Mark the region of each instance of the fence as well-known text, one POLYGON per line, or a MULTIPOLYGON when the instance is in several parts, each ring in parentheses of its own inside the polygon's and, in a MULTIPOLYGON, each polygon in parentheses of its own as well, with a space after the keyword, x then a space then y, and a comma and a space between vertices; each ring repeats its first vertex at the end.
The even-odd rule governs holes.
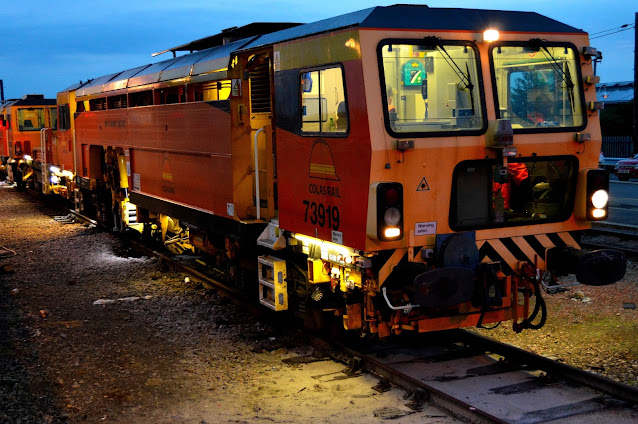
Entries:
POLYGON ((603 136, 601 149, 605 157, 616 158, 626 158, 631 156, 633 151, 633 141, 631 136, 603 136))

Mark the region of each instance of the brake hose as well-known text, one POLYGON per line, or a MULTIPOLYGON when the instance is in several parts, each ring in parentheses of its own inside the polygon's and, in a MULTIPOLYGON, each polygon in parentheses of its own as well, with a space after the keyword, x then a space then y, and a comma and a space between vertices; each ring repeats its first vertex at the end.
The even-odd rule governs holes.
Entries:
POLYGON ((547 309, 546 304, 541 294, 541 291, 538 282, 535 280, 531 280, 534 287, 534 295, 536 299, 535 305, 532 314, 521 323, 521 328, 534 329, 539 329, 543 327, 546 321, 547 317, 547 309), (532 322, 536 319, 539 312, 541 313, 540 320, 537 325, 532 322))

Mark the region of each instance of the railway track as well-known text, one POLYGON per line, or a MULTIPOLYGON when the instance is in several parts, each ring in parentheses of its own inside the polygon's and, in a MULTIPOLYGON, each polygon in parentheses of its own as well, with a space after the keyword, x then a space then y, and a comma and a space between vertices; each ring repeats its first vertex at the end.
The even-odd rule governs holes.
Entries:
MULTIPOLYGON (((410 406, 418 410, 426 402, 442 409, 459 419, 472 423, 523 423, 566 422, 629 423, 638 421, 638 389, 484 337, 467 331, 452 331, 439 334, 422 336, 393 345, 358 345, 349 341, 337 341, 311 336, 307 342, 322 351, 331 352, 330 356, 346 365, 345 374, 353 377, 362 372, 368 372, 380 378, 381 382, 376 388, 381 391, 390 385, 398 386, 411 393, 410 406)), ((239 293, 221 284, 212 277, 166 255, 152 252, 163 259, 180 268, 208 286, 221 290, 236 298, 239 293)), ((146 248, 140 244, 136 248, 146 248)))
MULTIPOLYGON (((382 380, 375 388, 381 392, 393 384, 411 393, 410 406, 418 410, 427 402, 466 422, 475 423, 520 423, 529 424, 550 422, 573 423, 593 422, 600 423, 638 423, 638 389, 484 337, 471 332, 458 330, 418 336, 390 344, 366 344, 350 340, 336 341, 309 335, 307 342, 347 366, 344 372, 348 377, 355 377, 362 372, 369 372, 382 380)), ((193 261, 185 262, 131 240, 131 247, 149 255, 154 255, 189 274, 205 285, 222 291, 242 302, 241 293, 220 283, 211 272, 195 269, 193 261)), ((97 223, 73 211, 68 211, 57 205, 50 207, 44 203, 39 209, 59 222, 67 223, 81 220, 97 226, 97 223)))
POLYGON ((628 258, 638 258, 638 230, 634 227, 626 227, 618 226, 611 228, 603 227, 593 228, 584 232, 581 243, 582 247, 593 250, 600 249, 616 249, 624 252, 628 258))
POLYGON ((356 366, 413 393, 415 406, 426 401, 467 422, 476 423, 521 423, 568 422, 626 423, 638 421, 638 389, 483 337, 467 331, 454 331, 420 338, 418 342, 387 346, 354 347, 342 344, 341 349, 351 357, 356 366))

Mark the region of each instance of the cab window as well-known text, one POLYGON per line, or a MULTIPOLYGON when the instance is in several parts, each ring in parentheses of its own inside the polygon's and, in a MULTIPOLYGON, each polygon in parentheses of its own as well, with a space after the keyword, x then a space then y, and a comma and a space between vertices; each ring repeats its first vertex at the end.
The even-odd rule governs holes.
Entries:
POLYGON ((50 110, 51 128, 55 130, 56 129, 58 129, 58 118, 57 109, 53 108, 52 109, 48 109, 50 110))
POLYGON ((557 222, 567 220, 572 214, 578 167, 578 160, 572 156, 556 156, 554 157, 520 157, 508 162, 506 169, 495 160, 462 161, 456 166, 453 176, 453 189, 450 212, 450 226, 456 230, 464 230, 538 224, 548 222, 557 222))
POLYGON ((23 109, 18 109, 17 111, 18 131, 38 131, 43 128, 45 128, 44 109, 42 108, 27 108, 23 109))
POLYGON ((585 125, 578 59, 579 55, 572 46, 554 45, 539 40, 535 42, 501 45, 493 47, 490 54, 495 84, 495 98, 499 116, 510 120, 515 131, 559 131, 567 129, 581 128, 585 125))
POLYGON ((386 40, 379 45, 379 60, 381 64, 381 87, 386 127, 390 134, 397 136, 411 135, 415 136, 440 135, 457 135, 461 132, 477 133, 482 131, 486 125, 480 84, 481 78, 478 62, 478 54, 470 43, 462 43, 437 39, 430 37, 423 40, 386 40))
POLYGON ((347 133, 349 126, 343 72, 341 67, 336 66, 317 70, 302 71, 299 76, 299 83, 301 94, 301 127, 302 133, 315 133, 339 135, 347 133))

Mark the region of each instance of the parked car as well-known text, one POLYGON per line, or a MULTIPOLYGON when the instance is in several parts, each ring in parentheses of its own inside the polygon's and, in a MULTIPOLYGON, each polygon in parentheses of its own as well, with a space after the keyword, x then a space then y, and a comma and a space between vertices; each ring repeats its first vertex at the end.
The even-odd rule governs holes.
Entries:
POLYGON ((619 180, 624 181, 628 180, 632 177, 638 177, 638 153, 632 158, 625 159, 618 161, 615 167, 615 171, 617 175, 619 180))

